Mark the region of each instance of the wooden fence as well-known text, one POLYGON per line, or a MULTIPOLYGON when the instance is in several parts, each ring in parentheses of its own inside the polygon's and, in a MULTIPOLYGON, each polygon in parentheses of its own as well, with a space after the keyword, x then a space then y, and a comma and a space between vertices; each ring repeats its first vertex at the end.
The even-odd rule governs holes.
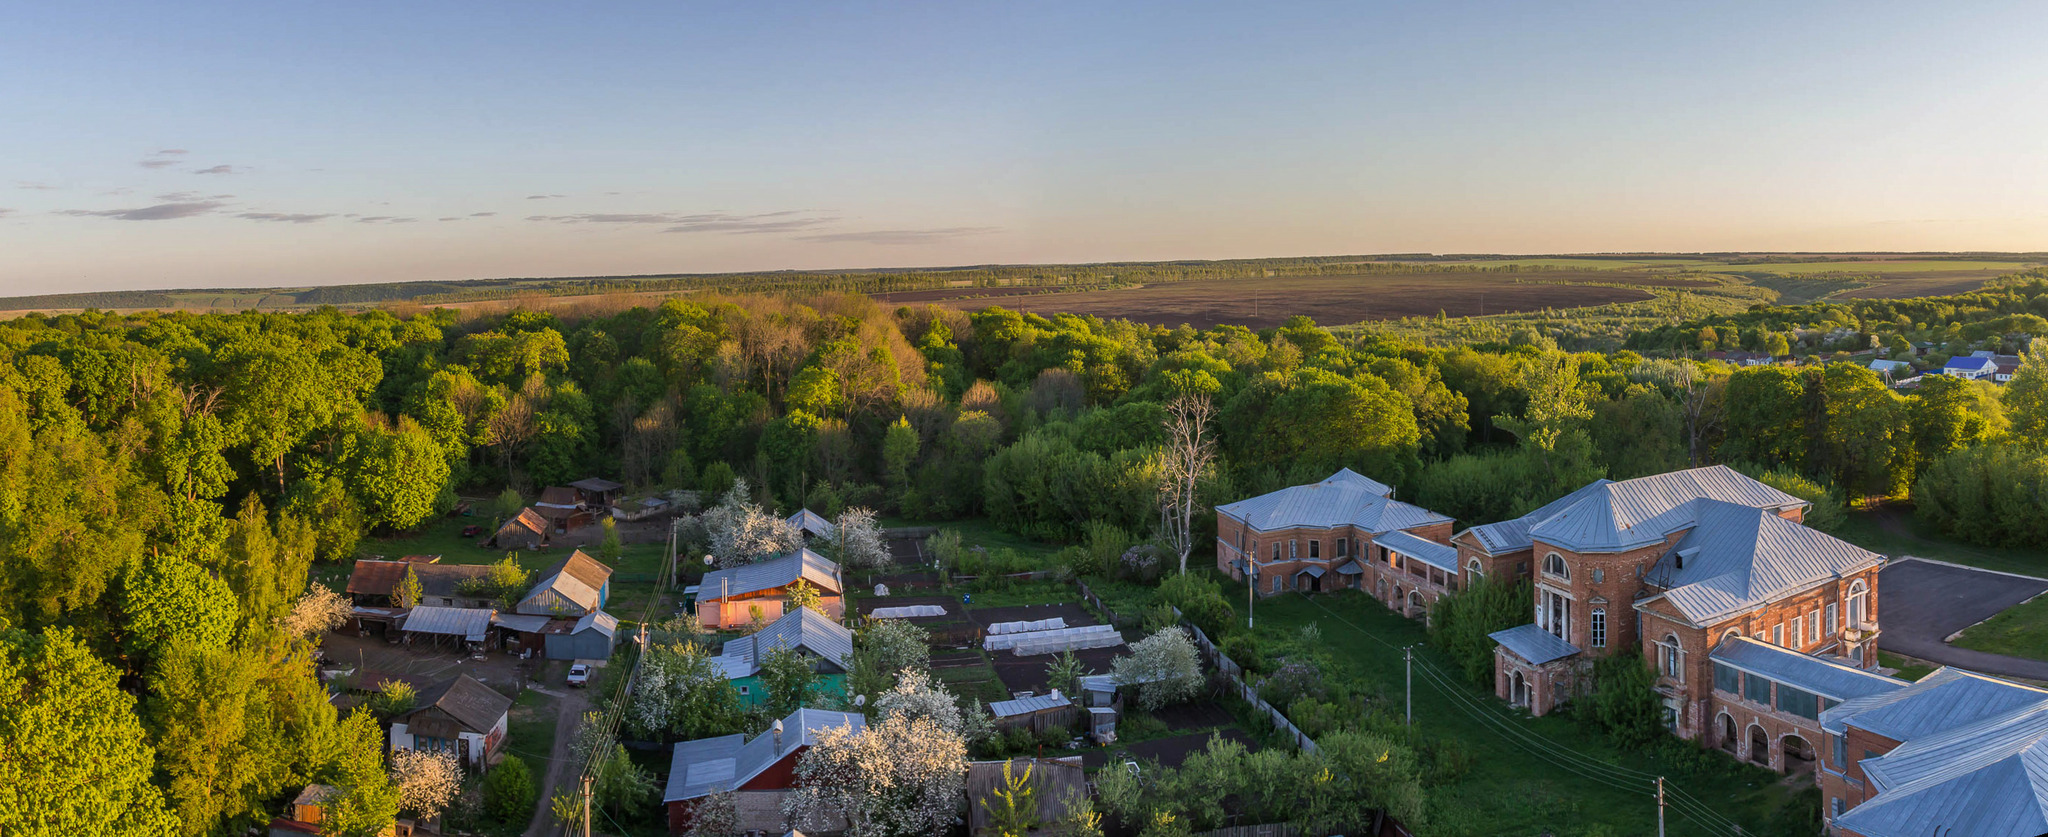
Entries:
POLYGON ((1103 615, 1107 622, 1113 626, 1120 628, 1125 627, 1132 622, 1112 609, 1085 583, 1076 579, 1076 584, 1081 595, 1087 603, 1103 615))
MULTIPOLYGON (((1212 665, 1232 683, 1239 696, 1272 721, 1277 731, 1288 736, 1303 750, 1312 753, 1320 752, 1317 743, 1291 722, 1284 713, 1264 700, 1252 686, 1245 681, 1243 667, 1223 653, 1200 628, 1183 618, 1181 624, 1193 637, 1197 646, 1208 661, 1212 665)), ((1180 611, 1175 607, 1175 616, 1181 616, 1180 611)))
POLYGON ((1291 825, 1283 824, 1266 824, 1262 825, 1243 825, 1196 833, 1192 837, 1298 837, 1300 832, 1291 825))

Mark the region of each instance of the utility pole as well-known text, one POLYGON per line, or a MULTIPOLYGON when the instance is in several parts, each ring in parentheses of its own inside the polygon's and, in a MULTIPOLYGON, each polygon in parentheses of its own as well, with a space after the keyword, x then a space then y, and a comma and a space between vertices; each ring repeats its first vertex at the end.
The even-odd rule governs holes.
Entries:
POLYGON ((1404 659, 1406 676, 1405 687, 1405 702, 1406 706, 1405 725, 1412 726, 1412 646, 1404 647, 1404 659))
POLYGON ((582 837, 591 837, 591 816, 592 794, 590 777, 586 774, 581 779, 581 785, 584 804, 583 809, 582 837))
POLYGON ((1664 784, 1664 777, 1660 776, 1657 779, 1658 830, 1658 837, 1664 837, 1665 833, 1664 817, 1665 807, 1664 784))

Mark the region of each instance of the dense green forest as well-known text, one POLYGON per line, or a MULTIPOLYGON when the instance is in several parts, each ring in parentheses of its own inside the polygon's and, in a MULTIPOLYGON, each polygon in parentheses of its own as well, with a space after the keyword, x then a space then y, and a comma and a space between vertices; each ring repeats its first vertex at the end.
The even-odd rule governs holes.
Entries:
POLYGON ((1445 347, 1372 332, 1336 333, 1301 318, 1273 330, 1165 328, 1080 317, 886 307, 855 293, 691 298, 570 320, 541 309, 466 318, 454 313, 169 314, 30 316, 0 325, 0 790, 0 834, 54 834, 50 822, 85 823, 105 834, 235 834, 306 781, 343 787, 342 817, 385 818, 396 804, 381 771, 376 721, 337 714, 310 668, 311 633, 295 615, 311 564, 348 559, 364 536, 410 529, 473 496, 608 475, 638 487, 725 489, 743 476, 767 504, 831 513, 858 504, 919 521, 977 517, 1041 541, 1072 542, 1105 523, 1143 537, 1157 520, 1155 467, 1168 400, 1190 394, 1213 400, 1220 458, 1202 488, 1204 506, 1355 468, 1468 525, 1515 515, 1596 477, 1627 478, 1705 462, 1733 462, 1820 503, 1814 522, 1824 526, 1848 497, 1911 497, 1939 525, 1980 542, 2035 542, 2048 515, 2048 349, 2036 348, 2009 386, 1932 377, 1904 395, 1857 362, 1739 368, 1699 359, 1702 348, 1786 341, 1819 353, 1902 340, 1941 343, 1942 350, 2015 349, 2048 333, 2048 280, 2033 274, 1961 297, 1759 308, 1657 328, 1614 353, 1572 352, 1569 336, 1526 327, 1493 342, 1445 347))

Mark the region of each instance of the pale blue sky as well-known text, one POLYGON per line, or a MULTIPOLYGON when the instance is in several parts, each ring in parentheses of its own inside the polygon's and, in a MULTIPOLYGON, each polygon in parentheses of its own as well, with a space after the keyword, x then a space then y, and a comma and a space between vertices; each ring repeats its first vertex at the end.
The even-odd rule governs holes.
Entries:
POLYGON ((2048 249, 2048 7, 2041 4, 1511 2, 1147 3, 19 3, 0 8, 0 293, 663 272, 1356 253, 1752 249, 2048 249))

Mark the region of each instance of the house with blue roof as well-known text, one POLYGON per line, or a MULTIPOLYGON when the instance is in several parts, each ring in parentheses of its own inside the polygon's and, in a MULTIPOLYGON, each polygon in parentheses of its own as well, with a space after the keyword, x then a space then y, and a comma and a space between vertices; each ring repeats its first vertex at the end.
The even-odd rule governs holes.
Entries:
POLYGON ((1998 365, 1993 357, 1986 355, 1952 357, 1943 367, 1942 374, 1949 376, 1977 380, 1989 379, 1997 373, 1998 365))
POLYGON ((1825 818, 1831 835, 1839 837, 1902 837, 1934 834, 1982 837, 2033 837, 2048 832, 2048 691, 1954 668, 1942 668, 1907 686, 1846 701, 1821 713, 1824 736, 1820 776, 1825 818))
POLYGON ((796 608, 753 634, 725 642, 719 655, 709 659, 709 663, 733 684, 743 703, 756 707, 766 701, 767 691, 759 675, 762 663, 774 650, 785 650, 796 652, 809 660, 816 675, 815 688, 820 696, 845 696, 845 681, 853 664, 853 636, 851 631, 840 623, 809 608, 796 608))
POLYGON ((1639 653, 1657 669, 1656 690, 1672 732, 1778 770, 1812 764, 1818 712, 1876 681, 1844 672, 1866 672, 1876 665, 1876 583, 1884 558, 1801 524, 1808 503, 1721 465, 1619 481, 1598 480, 1521 518, 1468 528, 1451 539, 1467 586, 1484 577, 1507 582, 1532 582, 1534 621, 1496 633, 1496 692, 1502 699, 1541 715, 1582 692, 1592 660, 1615 653, 1639 653))
POLYGON ((1262 596, 1288 591, 1314 592, 1347 589, 1366 591, 1411 617, 1423 617, 1438 597, 1459 588, 1456 550, 1449 545, 1453 519, 1394 499, 1392 487, 1345 468, 1318 483, 1298 485, 1218 507, 1217 568, 1262 596))

